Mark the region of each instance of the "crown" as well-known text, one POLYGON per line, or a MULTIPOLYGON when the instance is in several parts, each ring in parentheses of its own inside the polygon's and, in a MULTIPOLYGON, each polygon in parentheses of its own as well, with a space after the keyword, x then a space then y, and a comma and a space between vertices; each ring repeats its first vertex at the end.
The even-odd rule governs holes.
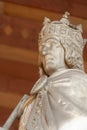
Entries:
POLYGON ((80 24, 76 26, 76 25, 71 24, 69 20, 68 21, 68 17, 70 14, 69 12, 65 12, 65 13, 61 19, 59 20, 61 21, 51 21, 49 18, 45 17, 43 24, 44 25, 40 33, 39 38, 39 43, 40 45, 43 41, 44 42, 49 39, 53 39, 51 38, 56 39, 62 41, 66 40, 67 41, 72 41, 73 45, 74 44, 82 50, 87 40, 87 39, 83 39, 82 34, 82 25, 80 24))

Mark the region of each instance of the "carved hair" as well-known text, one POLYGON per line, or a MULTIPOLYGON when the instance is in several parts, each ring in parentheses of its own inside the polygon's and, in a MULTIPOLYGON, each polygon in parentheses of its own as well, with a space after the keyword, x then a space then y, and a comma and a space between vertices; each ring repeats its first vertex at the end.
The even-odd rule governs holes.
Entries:
POLYGON ((84 70, 83 57, 83 52, 81 52, 81 50, 77 47, 75 43, 72 42, 74 41, 68 40, 67 41, 65 40, 63 44, 63 40, 61 44, 63 46, 65 54, 65 62, 69 69, 70 68, 79 69, 84 70))

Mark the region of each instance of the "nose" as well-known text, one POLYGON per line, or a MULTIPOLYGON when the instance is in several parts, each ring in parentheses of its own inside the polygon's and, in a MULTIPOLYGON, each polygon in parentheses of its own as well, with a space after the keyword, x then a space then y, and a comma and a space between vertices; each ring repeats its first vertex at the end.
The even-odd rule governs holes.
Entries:
POLYGON ((45 46, 43 46, 42 51, 42 55, 46 55, 47 51, 47 47, 45 46))
POLYGON ((42 55, 44 55, 48 54, 48 53, 50 49, 50 47, 49 47, 45 45, 45 46, 42 47, 42 55))

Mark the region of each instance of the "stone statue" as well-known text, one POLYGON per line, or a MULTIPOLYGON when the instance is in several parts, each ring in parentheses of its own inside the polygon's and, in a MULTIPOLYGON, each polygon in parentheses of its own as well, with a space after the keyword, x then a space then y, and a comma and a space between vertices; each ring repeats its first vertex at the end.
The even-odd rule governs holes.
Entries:
POLYGON ((81 25, 76 26, 71 24, 68 18, 69 13, 67 11, 60 20, 61 21, 52 21, 46 17, 43 24, 45 24, 44 25, 39 35, 39 61, 40 79, 36 82, 31 91, 29 99, 28 99, 23 107, 23 113, 21 116, 19 126, 19 130, 87 130, 87 75, 84 71, 83 58, 82 59, 84 45, 85 45, 86 40, 83 39, 82 34, 82 29, 81 25))
POLYGON ((44 25, 40 33, 39 38, 39 60, 40 78, 36 83, 32 89, 30 93, 32 98, 33 98, 31 101, 27 102, 22 116, 20 122, 19 126, 19 130, 87 130, 87 76, 85 72, 84 73, 83 57, 82 59, 83 50, 85 43, 84 44, 85 40, 82 37, 82 29, 81 25, 75 26, 70 23, 68 19, 69 12, 66 12, 62 19, 59 21, 51 21, 50 19, 46 18, 45 17, 44 24, 44 25))

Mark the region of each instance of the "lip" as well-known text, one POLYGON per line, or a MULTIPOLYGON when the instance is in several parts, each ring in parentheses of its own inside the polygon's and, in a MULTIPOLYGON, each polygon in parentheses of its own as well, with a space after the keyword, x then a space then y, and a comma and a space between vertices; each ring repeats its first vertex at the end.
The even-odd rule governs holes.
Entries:
POLYGON ((53 63, 54 59, 52 56, 53 55, 47 55, 45 56, 46 64, 51 63, 53 63))
POLYGON ((47 61, 51 60, 52 62, 53 58, 52 55, 46 55, 45 58, 47 61))

